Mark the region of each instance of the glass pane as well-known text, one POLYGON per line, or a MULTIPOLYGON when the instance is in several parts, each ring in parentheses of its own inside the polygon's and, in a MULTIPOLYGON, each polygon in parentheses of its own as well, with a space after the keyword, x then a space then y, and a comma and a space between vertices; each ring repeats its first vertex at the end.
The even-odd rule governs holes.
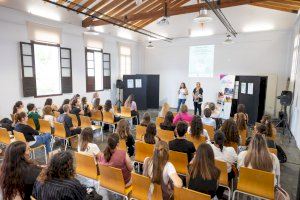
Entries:
POLYGON ((62 68, 62 77, 71 77, 71 72, 70 68, 62 68))
POLYGON ((64 58, 70 58, 70 50, 66 49, 61 49, 61 57, 64 58))
POLYGON ((110 61, 109 56, 108 54, 103 54, 103 60, 106 61, 110 61))
POLYGON ((125 55, 131 55, 131 49, 129 47, 121 46, 120 49, 120 54, 125 55))
POLYGON ((90 60, 94 60, 94 54, 91 52, 87 52, 87 59, 90 60))
POLYGON ((61 61, 62 66, 60 67, 69 68, 70 68, 70 60, 68 59, 62 59, 62 63, 61 61))
POLYGON ((26 66, 32 66, 32 56, 23 56, 23 65, 26 66))
POLYGON ((103 62, 102 57, 102 53, 100 52, 96 52, 94 53, 95 59, 95 90, 103 90, 103 68, 102 66, 103 62))
POLYGON ((105 69, 109 69, 110 68, 110 64, 111 63, 107 62, 102 63, 104 64, 103 68, 105 69))
POLYGON ((33 68, 31 67, 25 67, 23 68, 24 72, 24 77, 33 77, 33 68))
POLYGON ((131 57, 129 56, 127 56, 126 61, 126 74, 131 74, 131 57))
POLYGON ((94 67, 94 61, 88 61, 88 68, 93 69, 94 67))
POLYGON ((88 76, 91 77, 95 76, 94 73, 94 69, 88 69, 88 76))
POLYGON ((110 76, 110 70, 108 70, 104 69, 104 76, 110 76))
POLYGON ((27 55, 32 55, 31 49, 31 45, 29 44, 22 44, 22 54, 27 55))

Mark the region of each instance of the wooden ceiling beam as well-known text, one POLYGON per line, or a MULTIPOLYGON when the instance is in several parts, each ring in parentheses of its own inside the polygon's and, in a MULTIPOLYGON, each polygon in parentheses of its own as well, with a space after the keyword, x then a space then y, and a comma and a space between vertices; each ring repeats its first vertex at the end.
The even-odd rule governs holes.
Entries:
POLYGON ((280 11, 293 13, 297 14, 298 12, 298 10, 296 10, 282 6, 270 3, 271 2, 259 2, 258 3, 254 3, 250 4, 252 5, 265 8, 276 10, 280 11))
POLYGON ((114 0, 100 0, 100 2, 99 2, 90 9, 89 9, 84 13, 88 14, 92 14, 95 12, 93 11, 97 11, 99 10, 103 7, 109 3, 110 3, 114 0))
POLYGON ((68 7, 72 9, 72 8, 76 7, 76 5, 81 3, 83 0, 76 0, 72 1, 72 3, 70 3, 69 2, 68 7))
POLYGON ((300 7, 300 6, 291 4, 287 3, 289 2, 272 0, 271 1, 267 1, 264 3, 267 3, 271 5, 278 6, 286 8, 293 10, 298 10, 300 7))
POLYGON ((58 0, 57 3, 58 4, 64 4, 65 2, 65 0, 58 0))
POLYGON ((87 8, 93 3, 96 1, 94 0, 89 0, 83 4, 82 7, 81 7, 78 9, 76 10, 79 12, 81 12, 87 8))

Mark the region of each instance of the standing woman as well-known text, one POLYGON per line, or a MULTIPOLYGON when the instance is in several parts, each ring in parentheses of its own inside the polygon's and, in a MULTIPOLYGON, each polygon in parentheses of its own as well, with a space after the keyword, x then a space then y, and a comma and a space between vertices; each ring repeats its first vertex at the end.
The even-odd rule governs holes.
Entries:
POLYGON ((198 83, 197 81, 196 86, 193 91, 193 95, 194 109, 194 115, 197 115, 197 109, 199 112, 200 117, 201 115, 201 107, 203 100, 203 88, 202 90, 201 85, 199 81, 198 83))
POLYGON ((186 100, 186 96, 188 95, 188 91, 184 82, 182 82, 178 91, 178 103, 177 112, 179 111, 181 104, 185 104, 186 100))

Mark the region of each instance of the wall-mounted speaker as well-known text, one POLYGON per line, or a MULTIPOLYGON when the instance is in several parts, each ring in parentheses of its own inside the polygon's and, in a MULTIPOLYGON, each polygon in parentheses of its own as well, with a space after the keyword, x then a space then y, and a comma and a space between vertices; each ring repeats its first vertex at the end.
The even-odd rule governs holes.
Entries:
POLYGON ((116 81, 116 88, 121 89, 123 89, 124 88, 123 81, 119 79, 116 81))

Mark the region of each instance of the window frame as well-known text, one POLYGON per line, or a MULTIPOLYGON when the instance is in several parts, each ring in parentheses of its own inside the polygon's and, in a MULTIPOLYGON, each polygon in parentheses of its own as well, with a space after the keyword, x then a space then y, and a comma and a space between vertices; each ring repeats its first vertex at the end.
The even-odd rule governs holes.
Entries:
POLYGON ((132 74, 132 50, 130 46, 124 45, 120 45, 119 48, 119 74, 120 78, 123 78, 124 75, 130 75, 132 74), (121 64, 122 66, 121 61, 123 55, 125 58, 125 64, 128 57, 129 59, 130 57, 130 73, 128 74, 126 72, 126 65, 125 68, 125 74, 122 74, 121 71, 122 71, 121 68, 121 64), (130 50, 130 55, 126 55, 121 53, 121 49, 122 47, 127 48, 131 49, 130 50))

